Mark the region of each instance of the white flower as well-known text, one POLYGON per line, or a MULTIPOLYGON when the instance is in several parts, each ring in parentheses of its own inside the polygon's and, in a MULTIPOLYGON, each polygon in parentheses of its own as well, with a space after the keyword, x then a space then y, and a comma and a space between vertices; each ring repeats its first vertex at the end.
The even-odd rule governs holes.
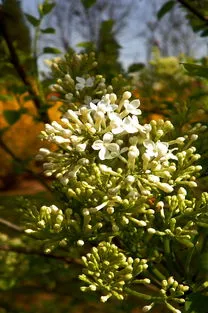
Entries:
POLYGON ((167 142, 163 142, 157 141, 155 144, 153 141, 149 140, 145 140, 144 143, 143 143, 146 149, 145 154, 146 158, 150 160, 151 158, 155 158, 159 159, 164 158, 164 160, 173 159, 177 160, 177 157, 171 152, 176 149, 169 150, 169 145, 167 142))
POLYGON ((124 130, 123 125, 123 121, 118 113, 114 113, 113 111, 113 113, 109 113, 108 116, 110 120, 110 125, 112 129, 111 130, 113 134, 119 134, 123 132, 124 130))
POLYGON ((123 105, 128 113, 136 115, 140 115, 141 114, 141 110, 137 108, 140 106, 140 102, 137 98, 137 100, 134 100, 130 102, 127 100, 125 100, 123 105))
POLYGON ((78 82, 75 86, 75 87, 77 90, 81 90, 85 88, 86 87, 92 87, 94 82, 94 78, 92 77, 88 77, 90 78, 85 79, 82 77, 76 77, 77 82, 78 82))
POLYGON ((151 125, 149 124, 145 124, 143 125, 144 126, 140 125, 139 132, 143 134, 147 134, 145 135, 149 134, 152 129, 151 125))
POLYGON ((97 105, 92 102, 90 103, 90 107, 92 110, 97 112, 100 111, 104 113, 107 113, 115 111, 117 109, 118 105, 111 103, 111 101, 113 98, 113 96, 108 94, 106 94, 106 95, 102 97, 101 101, 98 102, 97 105))
POLYGON ((111 143, 113 139, 113 134, 109 132, 103 135, 103 141, 101 140, 97 140, 93 143, 92 148, 95 150, 100 150, 99 153, 99 158, 102 160, 108 159, 112 159, 116 157, 120 154, 120 149, 119 145, 115 143, 111 143))
POLYGON ((122 119, 118 113, 113 113, 115 112, 108 114, 110 121, 111 119, 110 125, 112 129, 113 130, 111 130, 113 134, 119 134, 125 131, 128 133, 135 133, 139 131, 141 129, 143 132, 143 126, 140 125, 137 117, 134 114, 131 118, 130 116, 125 117, 122 121, 122 119))
POLYGON ((140 130, 141 125, 139 125, 139 123, 138 119, 134 114, 132 117, 128 116, 129 117, 124 118, 123 123, 123 129, 128 133, 134 133, 138 132, 139 128, 140 130))

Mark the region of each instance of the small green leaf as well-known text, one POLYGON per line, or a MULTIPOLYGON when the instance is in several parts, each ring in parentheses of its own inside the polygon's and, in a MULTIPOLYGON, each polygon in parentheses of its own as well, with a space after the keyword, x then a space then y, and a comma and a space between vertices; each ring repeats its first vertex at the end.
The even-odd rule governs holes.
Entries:
POLYGON ((62 52, 58 49, 54 47, 46 47, 43 49, 43 53, 56 54, 58 54, 62 52))
POLYGON ((56 4, 54 2, 50 3, 44 2, 46 3, 40 4, 38 9, 40 14, 43 16, 49 14, 55 6, 56 4))
POLYGON ((10 125, 12 125, 18 121, 21 116, 22 112, 19 110, 20 111, 14 110, 4 110, 3 113, 4 117, 9 124, 10 125))
POLYGON ((177 2, 170 0, 172 1, 169 1, 162 5, 162 6, 158 12, 157 15, 158 20, 159 20, 166 14, 171 10, 176 3, 177 2))
POLYGON ((187 63, 182 63, 184 67, 188 72, 190 75, 202 77, 208 79, 208 67, 203 66, 195 64, 187 63))
POLYGON ((96 0, 81 0, 82 3, 85 8, 87 9, 94 5, 96 2, 96 0))
POLYGON ((24 13, 26 14, 25 15, 29 23, 35 27, 39 26, 40 24, 40 19, 38 19, 35 17, 29 14, 24 13))
POLYGON ((55 29, 50 27, 50 28, 41 29, 40 31, 45 34, 54 34, 55 33, 55 29))
POLYGON ((141 63, 133 63, 135 64, 131 64, 128 69, 128 72, 136 72, 142 70, 145 66, 145 64, 141 63))
POLYGON ((81 42, 76 45, 78 47, 90 50, 94 50, 95 48, 95 46, 93 42, 92 41, 89 41, 85 42, 81 42))

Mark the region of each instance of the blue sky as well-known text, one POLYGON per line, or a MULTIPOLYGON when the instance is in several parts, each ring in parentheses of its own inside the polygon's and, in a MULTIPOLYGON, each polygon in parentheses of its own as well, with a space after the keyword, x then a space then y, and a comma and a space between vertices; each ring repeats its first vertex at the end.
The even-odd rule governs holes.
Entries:
MULTIPOLYGON (((151 11, 150 6, 147 5, 147 1, 152 1, 148 0, 134 0, 139 4, 139 10, 133 11, 129 17, 127 26, 125 30, 118 38, 120 44, 122 48, 120 51, 120 58, 122 62, 125 67, 135 62, 146 62, 146 43, 145 30, 146 32, 145 24, 152 19, 153 15, 151 11), (144 36, 138 36, 138 32, 143 32, 144 36)), ((41 0, 21 0, 24 11, 33 15, 37 15, 37 8, 38 4, 42 2, 41 0)), ((195 44, 198 48, 197 56, 203 55, 207 53, 207 39, 197 39, 195 44)), ((74 44, 79 43, 79 40, 83 41, 76 33, 74 37, 75 39, 74 44)), ((161 1, 157 2, 159 0, 154 0, 156 5, 160 4, 161 1)))
MULTIPOLYGON (((135 40, 135 38, 134 17, 133 16, 129 18, 128 24, 126 30, 119 38, 119 42, 122 47, 120 51, 120 58, 125 67, 134 62, 144 62, 146 57, 145 54, 145 41, 141 39, 139 45, 138 40, 139 39, 135 40)), ((37 13, 37 7, 39 3, 44 2, 40 0, 21 0, 24 12, 31 13, 29 14, 36 15, 37 13)), ((76 41, 75 39, 75 44, 79 43, 79 37, 76 41)))

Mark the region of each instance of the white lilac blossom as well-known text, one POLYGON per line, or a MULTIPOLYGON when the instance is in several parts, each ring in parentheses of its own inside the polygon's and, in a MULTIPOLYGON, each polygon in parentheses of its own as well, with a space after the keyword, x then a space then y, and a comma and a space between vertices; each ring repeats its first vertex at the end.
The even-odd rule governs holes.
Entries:
POLYGON ((76 79, 77 83, 76 83, 75 87, 77 90, 81 90, 87 87, 92 87, 94 82, 94 78, 92 77, 90 77, 86 79, 82 77, 76 77, 76 79))
POLYGON ((118 156, 120 152, 120 148, 118 144, 114 143, 112 143, 113 138, 113 134, 109 132, 110 133, 105 133, 103 137, 103 140, 97 140, 93 143, 92 148, 95 150, 100 150, 99 153, 99 158, 102 160, 108 159, 112 159, 118 156))
MULTIPOLYGON (((167 311, 178 313, 191 293, 199 294, 208 287, 205 268, 198 268, 197 257, 206 246, 208 223, 207 205, 208 201, 208 193, 203 193, 195 198, 192 189, 197 186, 197 176, 202 167, 196 163, 200 157, 192 143, 197 139, 197 125, 184 136, 174 138, 174 128, 170 121, 159 120, 144 124, 141 118, 140 101, 132 97, 131 92, 119 88, 116 96, 111 85, 107 87, 102 77, 98 75, 91 80, 92 76, 84 76, 74 67, 90 63, 86 55, 70 57, 66 63, 54 64, 56 74, 62 77, 57 80, 57 90, 63 93, 69 104, 63 108, 63 115, 60 121, 46 125, 40 137, 54 144, 52 148, 41 148, 37 157, 38 162, 42 160, 45 176, 54 176, 56 180, 53 185, 54 194, 57 195, 57 205, 43 206, 39 209, 34 205, 27 204, 23 212, 25 219, 25 232, 42 242, 45 253, 49 253, 54 250, 64 249, 64 255, 73 255, 76 247, 76 259, 85 254, 82 258, 84 268, 79 278, 83 281, 82 291, 97 292, 101 295, 100 299, 103 303, 113 297, 119 300, 126 300, 129 294, 147 302, 142 311, 148 312, 158 303, 162 303, 167 311), (149 285, 155 285, 154 295, 145 288, 147 295, 138 291, 137 284, 149 285), (67 72, 71 66, 71 75, 76 72, 76 81, 67 72)), ((204 265, 200 256, 201 267, 204 265)))
POLYGON ((127 113, 129 114, 130 113, 134 115, 140 115, 142 113, 140 109, 137 108, 140 106, 140 102, 137 98, 137 100, 134 100, 130 102, 127 100, 124 101, 124 108, 125 108, 127 113))
POLYGON ((160 159, 164 160, 173 159, 177 160, 177 156, 172 153, 172 151, 177 150, 177 148, 175 149, 169 150, 169 146, 168 142, 159 142, 161 141, 154 142, 150 140, 145 140, 144 143, 143 143, 146 149, 145 153, 145 157, 150 160, 153 158, 160 159))
MULTIPOLYGON (((42 132, 42 137, 58 145, 60 149, 58 152, 53 152, 46 154, 41 151, 37 158, 45 160, 44 168, 47 176, 55 174, 58 179, 66 185, 69 181, 69 177, 77 177, 77 173, 81 173, 85 166, 78 162, 81 159, 86 158, 89 164, 93 162, 97 164, 107 161, 113 160, 114 171, 120 168, 124 168, 124 172, 127 176, 131 173, 137 177, 137 185, 135 182, 129 191, 129 195, 136 194, 151 194, 151 191, 160 190, 170 194, 178 184, 192 186, 196 184, 193 180, 192 174, 197 168, 189 166, 188 174, 180 176, 172 180, 173 173, 177 171, 177 165, 182 163, 181 159, 196 151, 190 147, 186 152, 182 150, 185 138, 181 137, 175 140, 168 141, 162 140, 166 133, 172 129, 173 125, 169 122, 160 121, 148 124, 141 125, 137 116, 141 113, 138 108, 140 104, 139 100, 129 100, 131 96, 131 92, 125 92, 120 100, 114 93, 104 95, 99 102, 92 102, 88 105, 83 105, 77 110, 69 110, 64 114, 60 124, 53 121, 51 125, 46 124, 45 131, 42 132)), ((199 157, 197 154, 192 157, 192 162, 196 161, 199 157)), ((183 162, 183 173, 187 165, 183 162)))
POLYGON ((117 99, 116 95, 114 94, 107 94, 101 99, 102 100, 96 103, 98 104, 96 104, 92 102, 90 103, 90 107, 92 111, 98 112, 100 111, 104 113, 104 114, 107 113, 115 111, 118 107, 115 103, 117 99))

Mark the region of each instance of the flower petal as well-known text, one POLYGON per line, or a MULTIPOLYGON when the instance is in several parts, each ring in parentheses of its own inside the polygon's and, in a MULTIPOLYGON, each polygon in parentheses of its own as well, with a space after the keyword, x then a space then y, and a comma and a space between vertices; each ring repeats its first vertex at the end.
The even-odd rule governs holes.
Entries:
POLYGON ((114 143, 110 143, 109 145, 108 143, 107 149, 112 152, 119 154, 120 148, 118 144, 114 143))
POLYGON ((102 146, 102 147, 99 152, 99 154, 98 154, 100 159, 102 160, 109 159, 110 154, 106 148, 107 147, 102 146))
POLYGON ((138 128, 139 124, 138 120, 135 115, 134 118, 132 118, 129 116, 125 118, 124 118, 123 122, 123 126, 124 130, 125 130, 129 133, 134 133, 138 132, 138 128))
POLYGON ((93 143, 92 148, 95 150, 99 150, 103 148, 103 141, 99 140, 97 140, 93 143))
POLYGON ((106 143, 110 143, 113 139, 113 134, 110 132, 106 133, 105 133, 103 137, 103 142, 106 143))

